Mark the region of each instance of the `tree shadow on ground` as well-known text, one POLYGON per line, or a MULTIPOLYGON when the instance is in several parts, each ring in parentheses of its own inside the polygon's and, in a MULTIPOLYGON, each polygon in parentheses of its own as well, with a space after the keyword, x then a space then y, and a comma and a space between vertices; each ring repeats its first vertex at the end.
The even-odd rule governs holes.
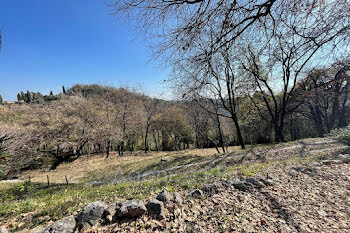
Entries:
POLYGON ((145 167, 132 171, 128 176, 138 176, 144 174, 152 173, 156 173, 157 171, 176 170, 178 170, 175 168, 180 168, 184 166, 201 162, 206 160, 206 158, 202 156, 194 155, 186 155, 182 156, 176 156, 175 158, 171 159, 164 159, 159 158, 159 162, 153 163, 145 167))
POLYGON ((291 226, 295 228, 296 232, 301 232, 301 228, 297 222, 293 219, 293 214, 292 214, 274 197, 270 195, 270 193, 264 191, 260 191, 261 194, 265 196, 265 197, 269 202, 270 208, 273 209, 278 210, 278 212, 281 218, 283 218, 289 226, 291 226))

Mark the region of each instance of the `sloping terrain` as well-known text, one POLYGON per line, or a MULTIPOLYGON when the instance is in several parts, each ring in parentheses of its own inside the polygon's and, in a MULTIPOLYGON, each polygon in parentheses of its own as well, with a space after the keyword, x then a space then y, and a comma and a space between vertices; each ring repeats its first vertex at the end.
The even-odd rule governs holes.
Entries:
POLYGON ((267 186, 260 189, 255 188, 244 192, 231 187, 221 187, 216 194, 200 199, 187 198, 184 204, 178 208, 171 204, 167 205, 166 220, 159 221, 144 217, 134 221, 127 221, 101 228, 90 229, 91 231, 102 232, 110 232, 117 231, 128 232, 149 231, 154 230, 170 232, 350 232, 349 222, 350 218, 350 164, 319 165, 315 164, 305 171, 299 172, 293 169, 293 164, 283 166, 276 164, 267 170, 274 178, 275 182, 274 186, 267 186))
MULTIPOLYGON (((348 150, 346 146, 327 139, 309 139, 281 144, 252 146, 243 152, 236 147, 229 148, 229 153, 217 154, 214 149, 180 151, 176 152, 155 152, 146 154, 139 153, 122 157, 112 156, 107 162, 101 154, 88 158, 84 156, 69 164, 63 164, 53 171, 29 171, 20 178, 24 180, 31 176, 31 182, 13 183, 0 183, 0 224, 12 230, 29 229, 40 229, 63 217, 78 213, 86 204, 98 200, 110 203, 135 198, 146 200, 153 197, 161 190, 178 191, 184 198, 186 193, 195 188, 201 188, 203 184, 220 183, 239 177, 250 177, 265 176, 267 172, 277 180, 273 187, 266 187, 260 190, 254 189, 248 192, 242 192, 232 188, 224 188, 217 194, 202 200, 188 199, 180 209, 168 206, 167 221, 160 223, 147 217, 117 225, 106 226, 98 231, 122 229, 126 231, 150 230, 154 228, 161 230, 174 228, 174 232, 180 231, 191 232, 210 232, 212 227, 213 231, 230 231, 240 229, 248 232, 273 231, 290 232, 307 229, 314 229, 311 223, 318 225, 317 221, 327 223, 326 216, 333 213, 327 210, 336 210, 336 220, 332 220, 329 224, 339 223, 341 229, 343 220, 349 219, 349 214, 341 207, 349 203, 349 165, 313 166, 314 162, 331 157, 348 150), (291 167, 301 165, 312 166, 312 172, 302 173, 294 171, 291 167), (51 182, 48 188, 45 180, 48 174, 51 182), (69 178, 70 183, 67 187, 64 178, 66 174, 69 178), (315 220, 316 213, 323 217, 315 220), (333 200, 333 205, 328 204, 333 200), (298 222, 298 226, 292 222, 298 222)), ((332 231, 330 226, 326 231, 332 231)))

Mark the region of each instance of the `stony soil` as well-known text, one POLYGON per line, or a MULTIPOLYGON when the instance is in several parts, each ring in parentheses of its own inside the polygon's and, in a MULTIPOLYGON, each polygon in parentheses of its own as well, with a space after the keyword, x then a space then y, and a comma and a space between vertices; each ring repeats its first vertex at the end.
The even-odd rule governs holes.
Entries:
POLYGON ((128 220, 104 227, 90 229, 88 232, 148 232, 152 231, 169 232, 338 232, 350 232, 350 164, 338 164, 328 165, 312 164, 306 171, 300 172, 293 169, 293 165, 275 164, 268 172, 276 180, 275 185, 243 192, 231 187, 222 187, 219 193, 199 199, 187 198, 181 207, 169 203, 166 207, 166 220, 158 221, 146 216, 136 220, 128 220))

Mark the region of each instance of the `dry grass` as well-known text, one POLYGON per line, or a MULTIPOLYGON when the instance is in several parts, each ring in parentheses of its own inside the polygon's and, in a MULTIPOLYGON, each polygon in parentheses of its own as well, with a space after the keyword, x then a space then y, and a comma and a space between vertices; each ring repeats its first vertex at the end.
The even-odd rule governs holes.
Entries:
MULTIPOLYGON (((181 151, 165 152, 150 152, 146 154, 142 151, 133 152, 133 154, 127 153, 123 156, 119 156, 114 152, 110 154, 110 157, 107 161, 104 154, 94 155, 89 158, 86 156, 82 156, 73 162, 72 163, 62 164, 55 169, 50 171, 44 170, 33 170, 24 172, 19 179, 26 180, 30 177, 32 182, 38 182, 43 183, 47 182, 47 174, 50 179, 50 183, 65 183, 65 174, 68 178, 70 183, 79 183, 86 180, 97 179, 110 174, 111 173, 121 173, 126 174, 138 169, 145 168, 159 163, 161 158, 169 160, 176 158, 188 156, 197 156, 205 158, 213 156, 218 152, 213 148, 208 148, 204 149, 189 149, 181 151)), ((239 147, 228 147, 229 152, 236 152, 240 151, 239 147)), ((178 163, 183 163, 187 161, 183 160, 178 163)), ((186 162, 192 161, 190 159, 186 162)))

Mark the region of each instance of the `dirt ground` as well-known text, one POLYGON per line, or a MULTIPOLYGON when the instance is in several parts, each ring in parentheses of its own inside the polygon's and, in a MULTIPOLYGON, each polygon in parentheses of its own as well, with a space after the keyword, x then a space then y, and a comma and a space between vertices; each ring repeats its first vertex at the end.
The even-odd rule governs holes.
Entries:
POLYGON ((344 232, 350 232, 350 164, 319 165, 321 164, 312 165, 307 171, 299 172, 293 169, 291 165, 285 166, 278 164, 268 171, 270 175, 274 177, 275 185, 243 192, 231 187, 224 187, 217 193, 202 200, 186 198, 185 203, 180 207, 170 204, 166 206, 166 220, 162 221, 153 220, 146 216, 134 221, 128 221, 100 228, 91 229, 91 232, 147 232, 154 231, 177 232, 333 232, 337 233, 344 232))

